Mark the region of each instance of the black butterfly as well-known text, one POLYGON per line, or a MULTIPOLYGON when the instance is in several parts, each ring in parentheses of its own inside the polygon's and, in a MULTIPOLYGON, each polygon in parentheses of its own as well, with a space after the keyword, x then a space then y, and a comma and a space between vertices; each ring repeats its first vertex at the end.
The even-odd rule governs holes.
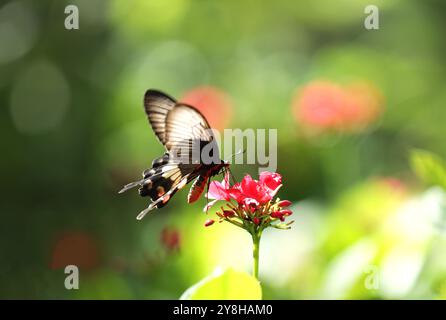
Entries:
POLYGON ((160 142, 165 146, 166 151, 163 156, 152 161, 152 168, 143 171, 143 179, 128 184, 118 193, 122 193, 134 187, 139 186, 139 195, 144 196, 150 196, 152 203, 137 216, 138 221, 153 209, 165 206, 175 193, 191 181, 196 179, 191 188, 188 195, 188 204, 198 200, 210 178, 228 168, 229 164, 219 158, 215 138, 207 121, 203 115, 192 106, 177 102, 169 96, 159 91, 150 89, 144 95, 144 108, 152 128, 160 142), (209 155, 214 161, 202 161, 201 152, 205 148, 210 150, 209 155), (195 158, 198 150, 200 157, 195 158))

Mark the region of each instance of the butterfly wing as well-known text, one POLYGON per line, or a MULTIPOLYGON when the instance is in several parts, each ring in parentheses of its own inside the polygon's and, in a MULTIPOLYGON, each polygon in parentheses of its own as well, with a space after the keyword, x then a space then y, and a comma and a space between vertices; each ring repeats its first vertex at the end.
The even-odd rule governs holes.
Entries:
POLYGON ((198 200, 203 192, 209 179, 209 174, 208 176, 207 172, 203 172, 203 173, 199 175, 197 179, 195 180, 190 189, 188 196, 188 203, 192 203, 198 200))
POLYGON ((164 145, 166 144, 166 119, 169 112, 175 108, 176 102, 173 98, 157 90, 151 89, 146 91, 144 98, 144 108, 150 124, 153 130, 160 142, 164 145))
POLYGON ((171 150, 174 147, 190 145, 191 142, 201 141, 205 143, 214 140, 209 124, 202 114, 196 109, 191 106, 183 104, 177 104, 168 114, 166 120, 166 146, 167 150, 171 150))

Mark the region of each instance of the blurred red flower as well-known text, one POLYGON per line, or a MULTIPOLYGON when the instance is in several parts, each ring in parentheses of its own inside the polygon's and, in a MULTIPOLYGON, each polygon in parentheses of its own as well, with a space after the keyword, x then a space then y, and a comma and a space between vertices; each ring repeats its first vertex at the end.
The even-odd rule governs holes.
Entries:
POLYGON ((355 131, 364 128, 375 120, 379 115, 382 109, 382 97, 377 88, 368 82, 356 82, 346 86, 342 86, 332 82, 324 81, 315 81, 305 86, 297 93, 293 99, 292 106, 296 120, 307 127, 318 130, 355 131))
POLYGON ((232 112, 232 104, 228 96, 221 90, 211 86, 199 86, 185 93, 183 97, 179 100, 182 102, 196 107, 205 116, 212 128, 219 130, 221 130, 225 128, 230 120, 232 112))
POLYGON ((382 177, 378 178, 378 182, 379 181, 389 188, 393 191, 404 193, 407 189, 407 185, 404 182, 397 178, 391 177, 382 177))
POLYGON ((181 236, 179 230, 178 230, 174 228, 165 227, 161 232, 161 242, 164 247, 169 251, 177 251, 180 249, 181 241, 181 236))
POLYGON ((69 265, 75 265, 78 267, 88 271, 93 269, 99 265, 99 250, 97 241, 93 236, 84 232, 74 231, 65 232, 58 236, 53 247, 50 267, 53 269, 57 269, 64 268, 69 265))

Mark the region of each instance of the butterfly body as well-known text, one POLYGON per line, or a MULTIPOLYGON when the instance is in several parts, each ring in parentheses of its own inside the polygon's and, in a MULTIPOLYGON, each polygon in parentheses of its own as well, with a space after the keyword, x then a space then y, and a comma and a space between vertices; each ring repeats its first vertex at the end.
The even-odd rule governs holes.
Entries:
POLYGON ((218 151, 213 134, 207 121, 201 113, 192 106, 178 103, 172 98, 158 90, 148 90, 145 95, 144 100, 145 111, 153 130, 160 142, 164 145, 166 152, 160 157, 153 160, 151 168, 144 170, 143 179, 128 184, 119 192, 121 193, 139 185, 139 194, 144 197, 151 197, 151 204, 139 214, 137 219, 141 219, 152 209, 164 207, 170 200, 176 192, 195 179, 188 195, 188 202, 191 203, 199 199, 207 183, 211 177, 218 174, 230 165, 218 158, 218 151), (214 161, 203 161, 201 154, 206 147, 210 149, 209 155, 214 161))

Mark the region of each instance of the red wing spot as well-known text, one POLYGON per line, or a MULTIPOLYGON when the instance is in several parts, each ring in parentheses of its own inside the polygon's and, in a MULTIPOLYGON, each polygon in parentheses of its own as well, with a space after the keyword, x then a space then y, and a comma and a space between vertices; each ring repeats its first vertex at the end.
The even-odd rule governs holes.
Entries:
POLYGON ((162 203, 164 204, 168 202, 170 199, 170 195, 165 195, 167 196, 163 197, 162 203))
POLYGON ((165 194, 165 192, 164 187, 160 186, 158 186, 156 190, 157 190, 157 194, 159 198, 160 197, 164 194, 165 194))

